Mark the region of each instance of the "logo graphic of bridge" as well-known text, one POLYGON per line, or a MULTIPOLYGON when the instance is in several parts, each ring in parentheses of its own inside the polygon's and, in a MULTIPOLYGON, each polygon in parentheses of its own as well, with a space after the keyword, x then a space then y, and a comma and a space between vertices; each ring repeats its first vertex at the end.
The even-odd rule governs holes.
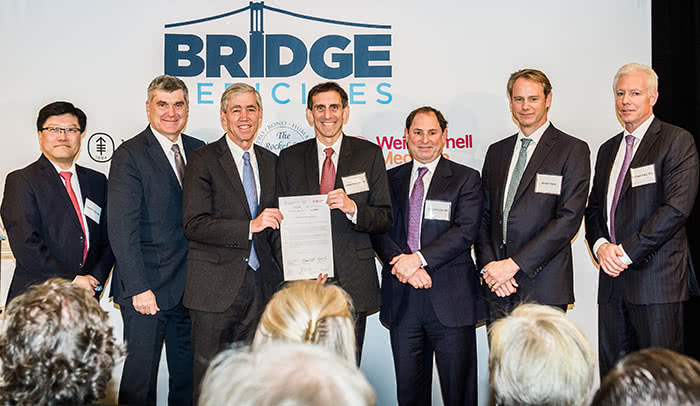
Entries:
POLYGON ((250 25, 251 23, 250 33, 262 36, 264 32, 263 27, 263 11, 266 9, 270 11, 291 16, 296 18, 331 24, 340 25, 363 28, 370 28, 386 30, 392 29, 390 25, 369 24, 349 22, 316 17, 304 15, 286 10, 266 5, 262 2, 250 2, 248 6, 235 10, 217 15, 178 23, 166 24, 165 28, 172 28, 202 23, 224 18, 228 17, 250 10, 250 25))

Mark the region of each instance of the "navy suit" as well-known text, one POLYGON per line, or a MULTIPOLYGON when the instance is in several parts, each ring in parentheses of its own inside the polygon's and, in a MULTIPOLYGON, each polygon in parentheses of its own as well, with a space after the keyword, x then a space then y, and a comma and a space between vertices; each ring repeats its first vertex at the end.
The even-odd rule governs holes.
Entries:
POLYGON ((519 302, 528 301, 565 308, 569 304, 574 303, 573 280, 573 266, 571 241, 579 230, 585 208, 590 178, 590 152, 587 143, 558 130, 551 124, 542 135, 526 167, 514 198, 508 219, 503 218, 504 201, 508 187, 506 183, 510 164, 518 134, 495 143, 489 147, 482 170, 483 192, 484 197, 482 219, 479 236, 476 245, 477 263, 481 269, 490 262, 510 258, 521 268, 514 277, 519 286, 515 294, 501 299, 484 285, 490 308, 490 316, 492 320, 510 312, 519 302), (561 186, 558 194, 538 193, 536 189, 537 174, 561 176, 561 186), (502 221, 507 221, 507 241, 503 241, 502 221))
MULTIPOLYGON (((599 311, 599 335, 601 375, 608 371, 616 361, 627 353, 652 346, 682 351, 683 330, 681 302, 689 298, 689 286, 696 286, 691 266, 685 224, 694 204, 698 188, 698 156, 693 136, 685 130, 654 118, 634 155, 624 179, 615 216, 615 229, 616 239, 633 263, 615 279, 600 270, 598 295, 599 311), (633 187, 630 174, 633 169, 653 165, 655 182, 633 187), (626 309, 627 317, 617 313, 622 306, 626 309)), ((607 205, 608 182, 616 182, 618 174, 611 174, 613 164, 624 133, 619 133, 601 146, 598 152, 594 180, 585 217, 586 238, 591 249, 600 237, 612 241, 608 228, 609 209, 607 205)))
POLYGON ((114 258, 108 242, 106 213, 107 193, 107 178, 99 172, 75 165, 84 207, 87 198, 101 208, 99 223, 87 215, 85 224, 88 228, 90 241, 88 254, 83 264, 84 242, 85 237, 79 219, 62 180, 55 167, 43 154, 37 161, 24 168, 10 173, 6 179, 3 201, 0 210, 13 254, 16 259, 16 267, 9 291, 7 302, 25 291, 28 286, 56 277, 72 280, 78 275, 91 275, 104 285, 114 262, 114 258))
POLYGON ((436 355, 443 396, 446 405, 477 405, 475 324, 485 318, 486 310, 480 290, 478 273, 471 257, 471 246, 477 237, 481 212, 481 184, 477 171, 441 157, 433 175, 425 199, 451 203, 449 220, 422 219, 420 251, 427 263, 426 270, 432 280, 432 288, 425 290, 417 290, 407 283, 401 283, 392 273, 391 259, 401 254, 411 254, 407 241, 410 179, 414 164, 410 162, 388 171, 394 222, 391 232, 371 236, 374 246, 383 264, 381 290, 383 302, 379 319, 390 328, 397 381, 399 405, 417 405, 430 404, 431 392, 433 351, 436 355))
MULTIPOLYGON (((190 321, 188 313, 182 304, 182 297, 185 284, 188 243, 183 231, 182 202, 182 189, 157 137, 148 126, 144 131, 120 145, 113 156, 109 178, 109 235, 116 261, 112 285, 112 293, 122 312, 128 354, 125 363, 120 389, 119 402, 125 404, 154 405, 157 373, 162 344, 165 337, 170 377, 170 404, 192 404, 192 356, 190 348, 190 321), (161 310, 154 316, 140 314, 132 307, 132 297, 151 289, 161 310)), ((204 143, 192 137, 182 135, 185 157, 204 143)))

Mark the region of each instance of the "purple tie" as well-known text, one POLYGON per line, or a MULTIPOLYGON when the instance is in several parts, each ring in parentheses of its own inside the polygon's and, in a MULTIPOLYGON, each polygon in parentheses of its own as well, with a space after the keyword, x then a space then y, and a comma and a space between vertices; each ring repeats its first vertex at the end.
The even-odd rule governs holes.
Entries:
POLYGON ((615 214, 625 176, 629 168, 632 159, 633 151, 633 146, 636 138, 632 135, 626 135, 625 137, 626 147, 625 154, 621 169, 617 179, 613 198, 610 209, 610 236, 613 244, 616 244, 615 229, 615 214))
POLYGON ((423 204, 424 192, 424 187, 423 178, 428 170, 425 166, 418 169, 418 175, 416 179, 411 193, 409 199, 408 228, 407 244, 412 253, 420 250, 420 240, 419 242, 421 219, 421 212, 423 204))

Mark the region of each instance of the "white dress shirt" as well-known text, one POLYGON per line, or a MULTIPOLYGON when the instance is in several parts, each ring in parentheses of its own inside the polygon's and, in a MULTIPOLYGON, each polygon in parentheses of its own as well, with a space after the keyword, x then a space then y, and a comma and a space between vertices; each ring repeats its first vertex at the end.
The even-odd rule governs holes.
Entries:
MULTIPOLYGON (((632 133, 628 132, 625 128, 623 131, 623 137, 618 149, 613 166, 610 173, 608 184, 606 199, 606 208, 608 216, 608 232, 611 228, 609 213, 614 196, 617 180, 624 161, 624 157, 626 150, 625 136, 632 135, 635 139, 633 146, 631 162, 643 138, 654 118, 653 114, 645 121, 632 133)), ((596 257, 598 249, 604 244, 609 243, 608 239, 600 238, 594 243, 593 252, 596 257)), ((620 260, 628 266, 633 262, 626 252, 622 249, 624 254, 620 260)), ((621 243, 619 246, 622 248, 621 243)))
POLYGON ((175 143, 171 141, 164 135, 160 133, 151 126, 150 125, 151 130, 155 136, 164 151, 165 155, 169 162, 177 179, 177 169, 175 159, 175 155, 172 149, 172 144, 177 144, 180 150, 180 154, 185 164, 187 163, 185 153, 184 146, 182 140, 182 138, 179 134, 175 143))

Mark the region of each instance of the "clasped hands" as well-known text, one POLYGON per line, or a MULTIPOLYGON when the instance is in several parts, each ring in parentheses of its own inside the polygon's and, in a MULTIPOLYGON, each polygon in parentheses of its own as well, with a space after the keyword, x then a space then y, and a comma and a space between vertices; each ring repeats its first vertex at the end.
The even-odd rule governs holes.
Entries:
POLYGON ((598 262, 605 273, 612 277, 618 277, 623 271, 627 269, 629 266, 622 262, 621 257, 625 254, 621 245, 617 245, 610 243, 604 243, 598 248, 597 253, 598 262))
POLYGON ((394 257, 390 262, 392 266, 392 274, 396 276, 401 283, 408 283, 416 289, 428 289, 432 287, 432 280, 429 274, 422 268, 423 264, 420 257, 415 253, 410 254, 402 254, 394 257))
POLYGON ((516 292, 518 285, 514 277, 516 273, 520 270, 519 266, 510 258, 502 260, 493 261, 484 266, 482 277, 487 284, 490 290, 495 293, 498 297, 506 297, 516 292))

